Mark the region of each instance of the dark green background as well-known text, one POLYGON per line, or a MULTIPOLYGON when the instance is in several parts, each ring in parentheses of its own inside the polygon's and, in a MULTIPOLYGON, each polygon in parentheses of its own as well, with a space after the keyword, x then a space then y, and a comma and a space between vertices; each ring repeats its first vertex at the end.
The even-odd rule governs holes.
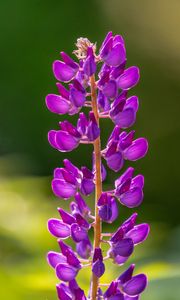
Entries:
MULTIPOLYGON (((1 227, 1 246, 0 256, 2 263, 0 274, 3 284, 2 299, 56 299, 54 292, 55 275, 46 265, 44 256, 48 249, 57 247, 46 231, 46 218, 56 215, 56 206, 65 204, 54 199, 50 189, 50 177, 55 167, 60 166, 63 158, 68 157, 79 166, 83 164, 91 165, 91 147, 81 146, 72 153, 65 155, 51 148, 47 142, 48 129, 57 128, 57 124, 62 118, 50 113, 45 107, 44 100, 47 93, 56 92, 55 82, 51 67, 53 60, 58 59, 60 51, 72 53, 77 38, 83 36, 100 45, 107 31, 111 30, 116 34, 122 34, 126 42, 128 66, 137 65, 141 71, 141 83, 131 92, 138 95, 140 100, 140 106, 135 127, 137 136, 146 136, 149 141, 149 152, 146 158, 133 164, 138 172, 145 174, 145 197, 143 205, 138 210, 140 215, 139 220, 151 222, 151 236, 147 242, 139 247, 134 256, 143 271, 149 273, 150 287, 142 299, 178 300, 180 296, 178 283, 180 279, 179 254, 180 223, 179 212, 180 206, 179 177, 179 126, 180 103, 179 99, 180 51, 179 29, 180 23, 180 2, 175 0, 132 1, 104 0, 80 1, 0 0, 0 18, 1 40, 0 54, 1 66, 0 79, 1 87, 0 134, 0 165, 1 227)), ((103 121, 102 140, 103 146, 112 128, 110 120, 103 121)), ((113 184, 116 174, 109 172, 105 185, 113 184)), ((128 210, 121 209, 121 221, 132 212, 128 210)))

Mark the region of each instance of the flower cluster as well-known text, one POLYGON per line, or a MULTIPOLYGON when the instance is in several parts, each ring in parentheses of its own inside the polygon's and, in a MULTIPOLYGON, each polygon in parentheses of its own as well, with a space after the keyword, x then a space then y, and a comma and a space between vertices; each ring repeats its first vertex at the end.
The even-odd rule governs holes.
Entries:
POLYGON ((66 120, 59 123, 59 128, 55 130, 50 130, 48 134, 48 140, 51 146, 60 152, 70 152, 81 144, 92 144, 94 148, 92 155, 92 171, 85 166, 79 168, 67 159, 63 159, 64 167, 54 169, 52 184, 53 193, 59 198, 66 200, 73 197, 68 211, 58 207, 59 218, 53 218, 48 220, 48 230, 54 237, 58 238, 59 252, 50 251, 47 256, 48 264, 55 269, 57 277, 61 282, 56 285, 59 300, 75 300, 96 299, 113 300, 117 299, 124 300, 138 300, 141 293, 145 290, 148 281, 144 274, 133 275, 135 264, 131 266, 115 280, 107 284, 106 291, 101 286, 100 279, 105 271, 105 258, 110 259, 119 266, 124 264, 132 254, 135 246, 143 242, 149 234, 149 225, 145 223, 136 225, 137 213, 133 213, 129 218, 122 223, 114 233, 101 233, 101 222, 112 223, 118 218, 120 204, 132 209, 139 206, 143 200, 144 177, 140 174, 134 176, 134 168, 130 167, 123 171, 115 181, 114 189, 109 191, 103 191, 102 183, 106 176, 106 170, 101 160, 104 159, 107 166, 113 171, 118 172, 124 167, 125 161, 136 161, 145 156, 148 150, 148 142, 144 137, 134 139, 135 131, 123 131, 134 125, 139 105, 138 97, 134 95, 128 98, 128 91, 138 83, 140 77, 139 70, 136 66, 126 67, 126 51, 123 38, 119 35, 113 36, 112 32, 109 32, 103 42, 97 55, 96 50, 96 44, 92 44, 87 38, 79 38, 76 43, 77 48, 74 52, 79 62, 74 60, 65 53, 61 52, 61 60, 56 60, 53 64, 53 74, 58 81, 57 85, 58 93, 46 95, 46 106, 51 112, 58 114, 79 115, 76 126, 66 120), (112 120, 115 126, 107 141, 106 147, 101 150, 100 127, 100 121, 103 117, 112 120), (80 288, 76 280, 77 272, 86 267, 90 267, 92 272, 90 286, 88 295, 80 288), (87 204, 85 198, 95 192, 95 208, 93 213, 87 204), (104 242, 110 246, 105 256, 100 245, 104 242), (94 228, 94 238, 91 242, 89 233, 90 228, 94 228), (80 112, 84 106, 89 110, 88 117, 84 112, 80 112))

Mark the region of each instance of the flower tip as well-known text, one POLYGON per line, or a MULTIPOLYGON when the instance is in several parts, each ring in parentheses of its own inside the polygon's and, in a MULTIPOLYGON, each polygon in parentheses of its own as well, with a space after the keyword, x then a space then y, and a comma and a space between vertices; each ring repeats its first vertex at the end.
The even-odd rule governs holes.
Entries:
POLYGON ((56 270, 56 274, 58 278, 59 279, 63 281, 68 282, 72 280, 76 277, 78 271, 75 267, 68 265, 70 264, 63 263, 61 263, 57 265, 55 269, 56 270))
POLYGON ((132 277, 129 281, 124 284, 123 290, 127 295, 131 296, 135 296, 140 294, 144 291, 147 286, 148 282, 147 277, 146 275, 142 273, 132 277))

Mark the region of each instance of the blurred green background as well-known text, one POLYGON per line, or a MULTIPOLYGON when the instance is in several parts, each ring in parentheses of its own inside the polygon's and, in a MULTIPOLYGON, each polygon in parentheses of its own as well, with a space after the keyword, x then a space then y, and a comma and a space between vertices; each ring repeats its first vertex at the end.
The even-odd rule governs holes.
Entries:
MULTIPOLYGON (((47 130, 57 127, 57 123, 61 118, 50 113, 45 107, 44 98, 47 93, 56 92, 55 81, 51 68, 53 60, 57 59, 61 50, 71 53, 77 38, 83 36, 100 45, 107 31, 111 30, 116 34, 122 34, 126 41, 128 65, 138 65, 141 70, 141 82, 133 91, 140 98, 140 106, 135 127, 138 136, 147 136, 151 148, 146 158, 134 164, 137 172, 142 172, 145 176, 145 197, 143 205, 136 210, 139 214, 139 222, 149 222, 151 226, 151 235, 144 244, 136 248, 130 262, 137 262, 136 272, 146 272, 149 277, 149 287, 142 297, 143 300, 180 300, 180 234, 179 149, 180 145, 179 132, 180 124, 179 120, 180 108, 179 94, 180 58, 180 40, 179 36, 180 20, 180 0, 123 1, 117 0, 66 1, 28 0, 0 0, 0 18, 1 40, 0 55, 1 67, 0 156, 0 299, 27 300, 56 300, 55 285, 58 281, 46 262, 45 255, 49 249, 58 250, 56 242, 47 232, 46 223, 49 217, 57 217, 56 207, 68 205, 53 196, 49 185, 54 167, 62 165, 62 159, 66 156, 79 166, 83 164, 91 165, 91 147, 82 146, 68 155, 61 154, 50 147, 47 142, 47 130)), ((121 269, 108 264, 108 275, 103 276, 103 281, 115 278, 121 269)), ((111 121, 104 121, 102 143, 105 144, 107 135, 112 129, 111 121)), ((82 272, 79 278, 81 285, 87 290, 89 279, 89 272, 82 272)), ((132 210, 120 208, 120 216, 116 226, 132 213, 132 210)), ((109 172, 105 185, 112 185, 115 174, 109 172)), ((92 205, 93 197, 87 201, 92 205)))

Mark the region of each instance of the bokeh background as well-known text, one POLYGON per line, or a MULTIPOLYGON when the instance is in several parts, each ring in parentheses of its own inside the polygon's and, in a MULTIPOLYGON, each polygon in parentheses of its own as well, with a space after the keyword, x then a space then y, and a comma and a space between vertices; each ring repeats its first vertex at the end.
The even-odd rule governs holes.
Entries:
MULTIPOLYGON (((58 250, 56 242, 47 232, 46 222, 49 217, 57 217, 56 207, 68 205, 52 196, 50 184, 53 168, 61 166, 64 155, 53 149, 47 144, 47 130, 57 127, 57 123, 61 118, 50 113, 46 108, 44 102, 45 94, 57 91, 51 68, 53 60, 57 59, 61 50, 71 53, 77 38, 81 36, 86 37, 100 45, 107 31, 122 34, 126 41, 128 65, 138 65, 141 70, 141 82, 133 91, 140 98, 140 108, 135 127, 138 136, 147 136, 151 148, 146 158, 134 164, 137 171, 145 174, 145 197, 143 205, 137 209, 139 216, 139 222, 149 222, 151 226, 151 235, 143 245, 137 247, 130 261, 137 263, 137 272, 146 272, 149 277, 149 287, 142 297, 143 300, 180 300, 180 230, 179 153, 180 141, 179 137, 180 117, 179 83, 180 71, 180 0, 125 1, 115 0, 67 1, 29 0, 0 0, 0 25, 1 37, 0 58, 1 62, 0 83, 1 88, 0 117, 0 283, 0 299, 27 300, 56 300, 55 285, 57 281, 53 272, 46 263, 45 256, 49 249, 58 250)), ((82 146, 66 156, 79 166, 85 164, 91 166, 91 147, 82 146)), ((104 276, 104 282, 119 274, 120 268, 108 264, 108 275, 104 276)), ((105 144, 106 139, 112 128, 111 121, 104 121, 102 142, 105 144)), ((120 207, 120 217, 114 226, 118 226, 132 211, 120 207)), ((79 278, 82 286, 87 289, 89 278, 89 272, 84 272, 79 278)), ((104 185, 111 185, 115 176, 110 172, 104 185)), ((87 201, 92 205, 93 197, 87 201)))

